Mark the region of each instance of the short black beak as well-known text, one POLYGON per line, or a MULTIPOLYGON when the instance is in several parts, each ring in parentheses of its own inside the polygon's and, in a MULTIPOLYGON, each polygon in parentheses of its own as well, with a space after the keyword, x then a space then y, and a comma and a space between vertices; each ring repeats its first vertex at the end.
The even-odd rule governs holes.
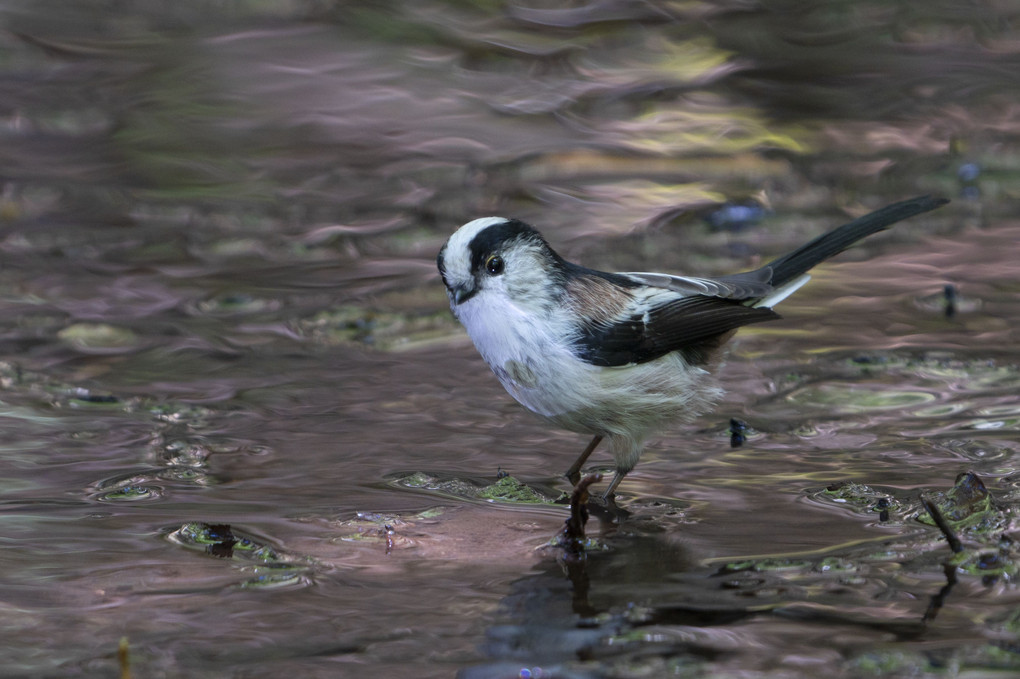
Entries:
POLYGON ((455 304, 459 305, 467 301, 477 293, 477 289, 473 286, 470 287, 466 286, 458 286, 450 290, 451 296, 455 304))

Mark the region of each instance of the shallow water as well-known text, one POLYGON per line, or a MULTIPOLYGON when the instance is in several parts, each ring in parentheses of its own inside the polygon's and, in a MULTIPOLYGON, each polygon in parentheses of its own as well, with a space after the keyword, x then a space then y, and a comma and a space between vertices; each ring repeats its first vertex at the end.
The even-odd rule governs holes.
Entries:
POLYGON ((0 542, 0 662, 10 677, 118 676, 122 638, 137 677, 404 676, 786 676, 926 675, 1020 669, 1014 542, 1020 448, 1017 176, 1016 15, 1005 5, 882 3, 823 3, 807 11, 782 3, 536 5, 452 3, 122 3, 0 2, 0 123, 0 542), (565 505, 488 502, 465 497, 462 489, 492 483, 501 469, 552 497, 570 488, 560 476, 585 442, 533 420, 507 397, 450 316, 433 262, 439 247, 458 225, 481 214, 513 214, 536 224, 565 256, 599 268, 717 274, 746 269, 866 210, 923 192, 947 195, 953 204, 874 238, 817 271, 812 282, 780 307, 785 320, 741 330, 720 376, 729 394, 712 415, 655 439, 621 488, 622 522, 597 514, 587 527, 599 546, 579 565, 548 546, 569 514, 565 505), (992 576, 963 570, 933 619, 922 623, 951 555, 938 529, 921 521, 920 494, 946 490, 967 469, 984 479, 1000 513, 986 532, 962 532, 967 549, 1013 564, 992 576), (843 480, 868 485, 873 494, 856 503, 826 489, 843 480), (748 443, 730 448, 729 418, 749 424, 748 443), (954 315, 946 314, 946 284, 958 290, 954 315))

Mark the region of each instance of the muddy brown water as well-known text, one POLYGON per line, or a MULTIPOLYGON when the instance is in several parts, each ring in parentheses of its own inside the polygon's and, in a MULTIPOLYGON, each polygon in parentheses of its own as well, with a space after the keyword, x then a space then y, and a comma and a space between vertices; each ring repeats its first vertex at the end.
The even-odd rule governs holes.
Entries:
POLYGON ((805 12, 787 4, 242 3, 136 2, 0 2, 0 187, 0 675, 12 677, 122 676, 121 642, 134 677, 372 677, 892 676, 1018 671, 1015 517, 1020 488, 1017 217, 1016 16, 1004 4, 820 3, 805 12), (868 209, 924 192, 950 196, 952 205, 880 235, 817 271, 812 282, 781 306, 784 320, 740 331, 721 374, 728 395, 713 414, 655 438, 621 489, 622 522, 596 514, 587 527, 593 548, 584 564, 566 563, 551 543, 568 515, 565 505, 478 501, 460 491, 495 482, 501 470, 553 497, 570 489, 560 476, 586 441, 533 420, 503 392, 449 314, 434 266, 435 253, 457 225, 478 216, 507 213, 535 223, 565 256, 599 268, 717 274, 746 269, 868 209), (983 478, 997 506, 986 532, 963 532, 966 548, 1006 565, 961 574, 933 619, 921 619, 944 584, 950 551, 936 528, 921 521, 920 494, 944 492, 967 469, 983 478), (873 494, 860 504, 825 490, 843 481, 867 485, 873 494), (729 418, 749 424, 748 442, 730 447, 729 418), (956 290, 955 313, 946 314, 945 285, 956 290))

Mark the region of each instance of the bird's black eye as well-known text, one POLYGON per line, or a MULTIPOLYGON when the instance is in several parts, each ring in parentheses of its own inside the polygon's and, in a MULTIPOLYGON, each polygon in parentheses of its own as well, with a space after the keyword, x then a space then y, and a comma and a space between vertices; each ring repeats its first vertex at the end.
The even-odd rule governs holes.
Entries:
POLYGON ((497 255, 490 255, 485 262, 486 271, 493 276, 503 273, 505 265, 503 259, 497 255))

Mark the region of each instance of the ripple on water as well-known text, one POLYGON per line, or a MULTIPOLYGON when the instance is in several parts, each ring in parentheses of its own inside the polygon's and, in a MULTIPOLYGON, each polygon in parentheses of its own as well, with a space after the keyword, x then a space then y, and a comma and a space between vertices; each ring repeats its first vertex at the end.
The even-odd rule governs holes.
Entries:
POLYGON ((968 411, 973 407, 973 403, 968 401, 960 401, 951 403, 939 403, 935 405, 917 408, 912 411, 915 416, 923 418, 941 418, 953 416, 968 411))
POLYGON ((166 495, 166 489, 162 486, 153 482, 160 474, 162 470, 155 470, 145 473, 133 473, 112 477, 101 481, 94 485, 89 493, 90 497, 101 502, 151 502, 163 499, 166 495))
POLYGON ((417 471, 391 474, 388 481, 392 485, 399 488, 417 490, 457 499, 482 501, 506 504, 533 505, 544 505, 563 504, 567 499, 563 493, 553 488, 529 485, 504 472, 492 484, 479 480, 417 471))
POLYGON ((1010 404, 994 406, 984 407, 977 410, 977 414, 991 417, 1002 417, 1015 416, 1020 415, 1020 403, 1015 404, 1010 404))
POLYGON ((992 360, 968 360, 943 358, 945 359, 909 363, 905 366, 921 377, 933 379, 953 385, 960 389, 973 392, 1000 389, 1020 390, 1020 370, 1016 365, 1000 364, 992 360))
POLYGON ((1020 444, 1009 441, 1000 441, 992 439, 958 438, 953 437, 933 441, 931 444, 934 449, 945 452, 962 460, 977 462, 1003 462, 1013 460, 1020 451, 1020 444))
POLYGON ((815 378, 787 393, 783 399, 799 408, 820 409, 833 414, 856 414, 898 410, 928 421, 927 428, 943 431, 1012 431, 1020 427, 1020 407, 1013 396, 1020 387, 1020 372, 1015 366, 984 359, 964 359, 948 352, 930 352, 918 355, 908 353, 886 352, 854 357, 841 366, 850 370, 848 375, 838 363, 829 365, 840 372, 834 377, 815 378), (960 419, 961 415, 971 415, 969 420, 960 419))
POLYGON ((1020 418, 1014 417, 1012 418, 1001 418, 979 419, 973 420, 961 426, 961 429, 967 430, 988 431, 1015 431, 1020 430, 1020 418))
POLYGON ((899 387, 895 388, 885 388, 880 385, 828 383, 820 383, 800 388, 787 395, 787 400, 801 406, 817 408, 836 413, 847 414, 884 410, 903 409, 932 403, 938 400, 939 396, 929 391, 899 387))

